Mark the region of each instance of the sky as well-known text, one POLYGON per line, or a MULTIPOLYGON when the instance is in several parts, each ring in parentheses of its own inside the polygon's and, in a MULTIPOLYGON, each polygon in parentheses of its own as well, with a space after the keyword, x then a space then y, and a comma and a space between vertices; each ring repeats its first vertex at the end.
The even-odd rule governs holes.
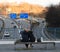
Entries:
POLYGON ((0 0, 0 3, 5 3, 9 2, 10 3, 14 2, 18 3, 18 4, 22 2, 26 2, 31 4, 35 4, 39 5, 48 6, 52 4, 56 5, 57 4, 60 2, 60 0, 0 0))

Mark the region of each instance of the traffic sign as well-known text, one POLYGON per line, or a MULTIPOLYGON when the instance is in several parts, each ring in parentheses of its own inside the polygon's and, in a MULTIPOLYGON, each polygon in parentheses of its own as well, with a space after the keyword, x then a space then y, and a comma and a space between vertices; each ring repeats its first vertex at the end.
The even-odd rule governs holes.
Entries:
POLYGON ((16 19, 17 15, 16 13, 10 13, 10 18, 12 19, 16 19))
POLYGON ((20 18, 24 19, 23 18, 25 19, 28 18, 28 13, 20 13, 20 18))

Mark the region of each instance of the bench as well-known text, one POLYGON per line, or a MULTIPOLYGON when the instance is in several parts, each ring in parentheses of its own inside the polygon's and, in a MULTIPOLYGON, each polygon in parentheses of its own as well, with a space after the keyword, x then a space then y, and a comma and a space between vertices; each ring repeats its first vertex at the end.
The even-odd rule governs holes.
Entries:
POLYGON ((55 49, 55 43, 53 42, 47 42, 49 43, 45 42, 21 42, 17 43, 17 45, 21 44, 19 45, 28 44, 33 44, 33 47, 27 47, 29 48, 22 47, 24 48, 18 48, 21 46, 17 47, 15 43, 15 50, 33 50, 33 48, 35 50, 40 49, 38 50, 43 49, 55 49), (43 47, 39 47, 40 45, 39 44, 43 44, 43 47), (54 46, 49 48, 48 48, 50 45, 51 44, 54 46), (37 49, 36 45, 38 44, 39 45, 37 49), (35 45, 34 46, 34 44, 35 44, 35 45), (34 47, 35 47, 36 48, 34 48, 34 47))
POLYGON ((16 41, 14 45, 19 44, 53 44, 54 48, 55 46, 55 42, 50 42, 52 41, 48 42, 44 42, 42 38, 41 37, 41 42, 22 42, 19 40, 16 41))

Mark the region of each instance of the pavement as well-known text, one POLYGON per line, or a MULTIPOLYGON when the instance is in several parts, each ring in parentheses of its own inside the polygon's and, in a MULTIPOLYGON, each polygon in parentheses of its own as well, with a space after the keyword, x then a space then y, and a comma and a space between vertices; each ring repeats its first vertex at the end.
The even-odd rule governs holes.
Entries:
POLYGON ((13 46, 15 45, 11 45, 5 44, 7 45, 0 45, 0 51, 3 52, 60 52, 60 45, 59 47, 60 44, 56 44, 56 47, 54 49, 53 45, 44 45, 46 44, 42 45, 43 44, 38 45, 34 44, 36 45, 32 45, 35 46, 31 49, 32 48, 26 49, 26 48, 24 44, 13 46), (47 47, 46 48, 46 46, 47 46, 47 47), (37 48, 36 49, 36 47, 37 47, 37 48))

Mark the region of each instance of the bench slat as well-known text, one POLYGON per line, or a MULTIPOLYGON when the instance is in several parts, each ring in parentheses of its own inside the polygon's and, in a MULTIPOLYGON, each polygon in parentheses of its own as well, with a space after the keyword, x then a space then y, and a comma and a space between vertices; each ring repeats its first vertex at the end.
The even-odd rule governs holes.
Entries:
POLYGON ((54 42, 17 42, 19 43, 15 43, 18 44, 54 44, 54 42))

